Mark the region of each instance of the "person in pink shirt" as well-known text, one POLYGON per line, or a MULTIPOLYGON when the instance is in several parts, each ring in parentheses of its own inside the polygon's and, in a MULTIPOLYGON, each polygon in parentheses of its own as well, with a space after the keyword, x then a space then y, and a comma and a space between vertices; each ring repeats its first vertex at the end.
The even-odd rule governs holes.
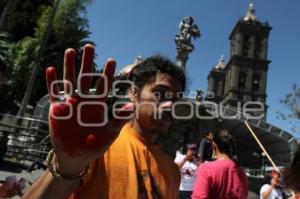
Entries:
POLYGON ((223 129, 219 129, 214 132, 213 141, 213 153, 217 159, 215 161, 209 162, 204 163, 199 166, 196 179, 193 190, 192 199, 247 199, 248 193, 248 189, 247 178, 244 171, 239 165, 237 161, 237 157, 236 146, 233 136, 227 130, 223 129))

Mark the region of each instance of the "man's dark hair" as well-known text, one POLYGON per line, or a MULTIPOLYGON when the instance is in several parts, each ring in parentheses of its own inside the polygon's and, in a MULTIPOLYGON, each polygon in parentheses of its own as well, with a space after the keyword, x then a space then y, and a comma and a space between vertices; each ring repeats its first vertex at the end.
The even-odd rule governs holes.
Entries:
POLYGON ((198 147, 196 143, 188 143, 190 144, 185 144, 185 145, 181 147, 180 151, 182 154, 186 154, 188 150, 188 149, 193 148, 193 149, 196 153, 198 149, 198 147))
POLYGON ((207 131, 205 132, 204 133, 205 138, 206 137, 210 135, 210 134, 214 134, 213 133, 212 131, 207 131))
POLYGON ((269 172, 265 174, 264 177, 264 184, 271 184, 272 177, 271 172, 269 172))
POLYGON ((143 88, 145 84, 154 78, 155 78, 156 74, 160 72, 161 73, 167 74, 176 79, 181 83, 182 89, 184 92, 186 84, 186 79, 184 71, 182 69, 167 58, 160 55, 156 55, 146 59, 140 63, 135 66, 132 70, 129 76, 129 80, 133 81, 134 84, 139 88, 143 88))

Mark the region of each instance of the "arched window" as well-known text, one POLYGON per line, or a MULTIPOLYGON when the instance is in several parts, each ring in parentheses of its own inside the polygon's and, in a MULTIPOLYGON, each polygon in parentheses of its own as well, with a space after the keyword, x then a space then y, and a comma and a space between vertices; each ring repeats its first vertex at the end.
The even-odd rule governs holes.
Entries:
POLYGON ((244 90, 246 86, 246 81, 247 75, 245 71, 241 71, 239 75, 239 78, 238 87, 240 90, 244 90))
POLYGON ((243 38, 243 44, 242 55, 244 56, 248 56, 248 53, 250 45, 250 39, 249 35, 244 35, 243 38))
POLYGON ((258 59, 259 59, 261 58, 260 53, 261 55, 262 45, 262 38, 257 36, 255 40, 255 48, 254 57, 258 59))
POLYGON ((254 92, 258 92, 259 90, 260 75, 259 74, 255 74, 253 75, 252 88, 253 93, 254 92))

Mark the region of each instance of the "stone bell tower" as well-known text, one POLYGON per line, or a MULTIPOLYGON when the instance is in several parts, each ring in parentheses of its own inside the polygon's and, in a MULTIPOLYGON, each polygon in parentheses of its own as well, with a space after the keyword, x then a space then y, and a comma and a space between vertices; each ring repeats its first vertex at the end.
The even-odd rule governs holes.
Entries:
POLYGON ((255 14, 255 10, 252 2, 249 6, 246 16, 238 21, 235 26, 229 37, 231 47, 229 61, 225 68, 225 73, 226 73, 223 100, 224 105, 228 105, 234 108, 239 102, 242 104, 249 101, 256 101, 263 103, 266 111, 267 110, 266 101, 267 96, 266 91, 267 78, 268 66, 270 62, 267 58, 268 46, 268 41, 270 30, 272 29, 267 22, 264 23, 259 21, 255 14))
POLYGON ((226 76, 225 69, 225 60, 223 55, 221 55, 221 56, 218 63, 216 64, 210 72, 207 78, 208 82, 207 95, 207 100, 212 101, 214 101, 218 103, 222 101, 223 100, 225 83, 225 74, 226 76))

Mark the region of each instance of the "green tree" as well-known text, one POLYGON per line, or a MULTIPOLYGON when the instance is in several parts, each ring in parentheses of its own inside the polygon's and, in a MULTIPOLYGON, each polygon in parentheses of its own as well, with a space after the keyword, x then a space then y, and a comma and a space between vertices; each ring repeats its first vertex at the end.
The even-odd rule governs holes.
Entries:
MULTIPOLYGON (((56 16, 53 23, 53 34, 51 35, 49 43, 44 58, 44 59, 48 61, 44 64, 52 65, 56 66, 58 70, 58 75, 62 75, 62 66, 64 53, 65 49, 69 48, 73 48, 77 50, 79 56, 82 49, 85 44, 90 43, 94 44, 94 42, 88 40, 90 33, 88 29, 88 20, 83 16, 87 13, 85 7, 93 1, 89 0, 64 0, 58 9, 56 16)), ((78 56, 78 62, 82 59, 78 56)), ((79 69, 79 65, 77 65, 77 69, 79 69)))
POLYGON ((300 87, 294 83, 292 91, 283 98, 280 102, 283 104, 287 107, 287 112, 283 113, 284 112, 278 112, 278 117, 284 120, 288 120, 289 122, 292 126, 292 131, 300 136, 299 129, 300 131, 300 87))
MULTIPOLYGON (((63 59, 65 49, 71 47, 76 49, 80 53, 83 46, 87 43, 93 43, 87 40, 90 33, 88 30, 88 21, 84 16, 85 11, 85 6, 92 2, 89 0, 63 0, 61 3, 57 11, 53 24, 52 29, 39 69, 31 98, 30 104, 33 105, 43 96, 47 93, 46 84, 44 80, 44 75, 46 67, 52 65, 56 66, 58 71, 58 75, 61 76, 63 59)), ((11 58, 14 59, 12 68, 10 71, 10 77, 13 81, 12 86, 17 96, 18 101, 22 100, 31 71, 34 66, 34 61, 38 53, 40 44, 44 34, 53 6, 41 5, 38 12, 40 15, 36 23, 37 25, 34 30, 34 35, 25 37, 12 45, 11 50, 11 58)))
POLYGON ((39 44, 39 40, 33 37, 27 37, 24 38, 18 42, 14 43, 11 48, 10 55, 11 59, 13 59, 12 63, 12 67, 10 67, 8 71, 9 73, 10 84, 13 90, 16 95, 16 99, 19 101, 22 99, 30 73, 34 65, 35 56, 37 53, 37 47, 39 44))
POLYGON ((5 1, 1 1, 0 5, 1 15, 1 27, 1 31, 5 31, 10 33, 14 42, 18 41, 22 39, 27 36, 34 36, 34 30, 37 25, 37 20, 41 14, 39 9, 41 5, 50 6, 53 4, 54 0, 7 0, 5 1))
MULTIPOLYGON (((11 88, 6 80, 6 76, 8 66, 10 65, 9 60, 9 50, 11 43, 9 34, 5 32, 0 32, 0 113, 3 113, 8 111, 15 112, 16 112, 17 108, 16 104, 14 102, 14 97, 15 99, 14 93, 13 93, 11 88)), ((2 118, 1 114, 0 116, 0 120, 2 118)))

